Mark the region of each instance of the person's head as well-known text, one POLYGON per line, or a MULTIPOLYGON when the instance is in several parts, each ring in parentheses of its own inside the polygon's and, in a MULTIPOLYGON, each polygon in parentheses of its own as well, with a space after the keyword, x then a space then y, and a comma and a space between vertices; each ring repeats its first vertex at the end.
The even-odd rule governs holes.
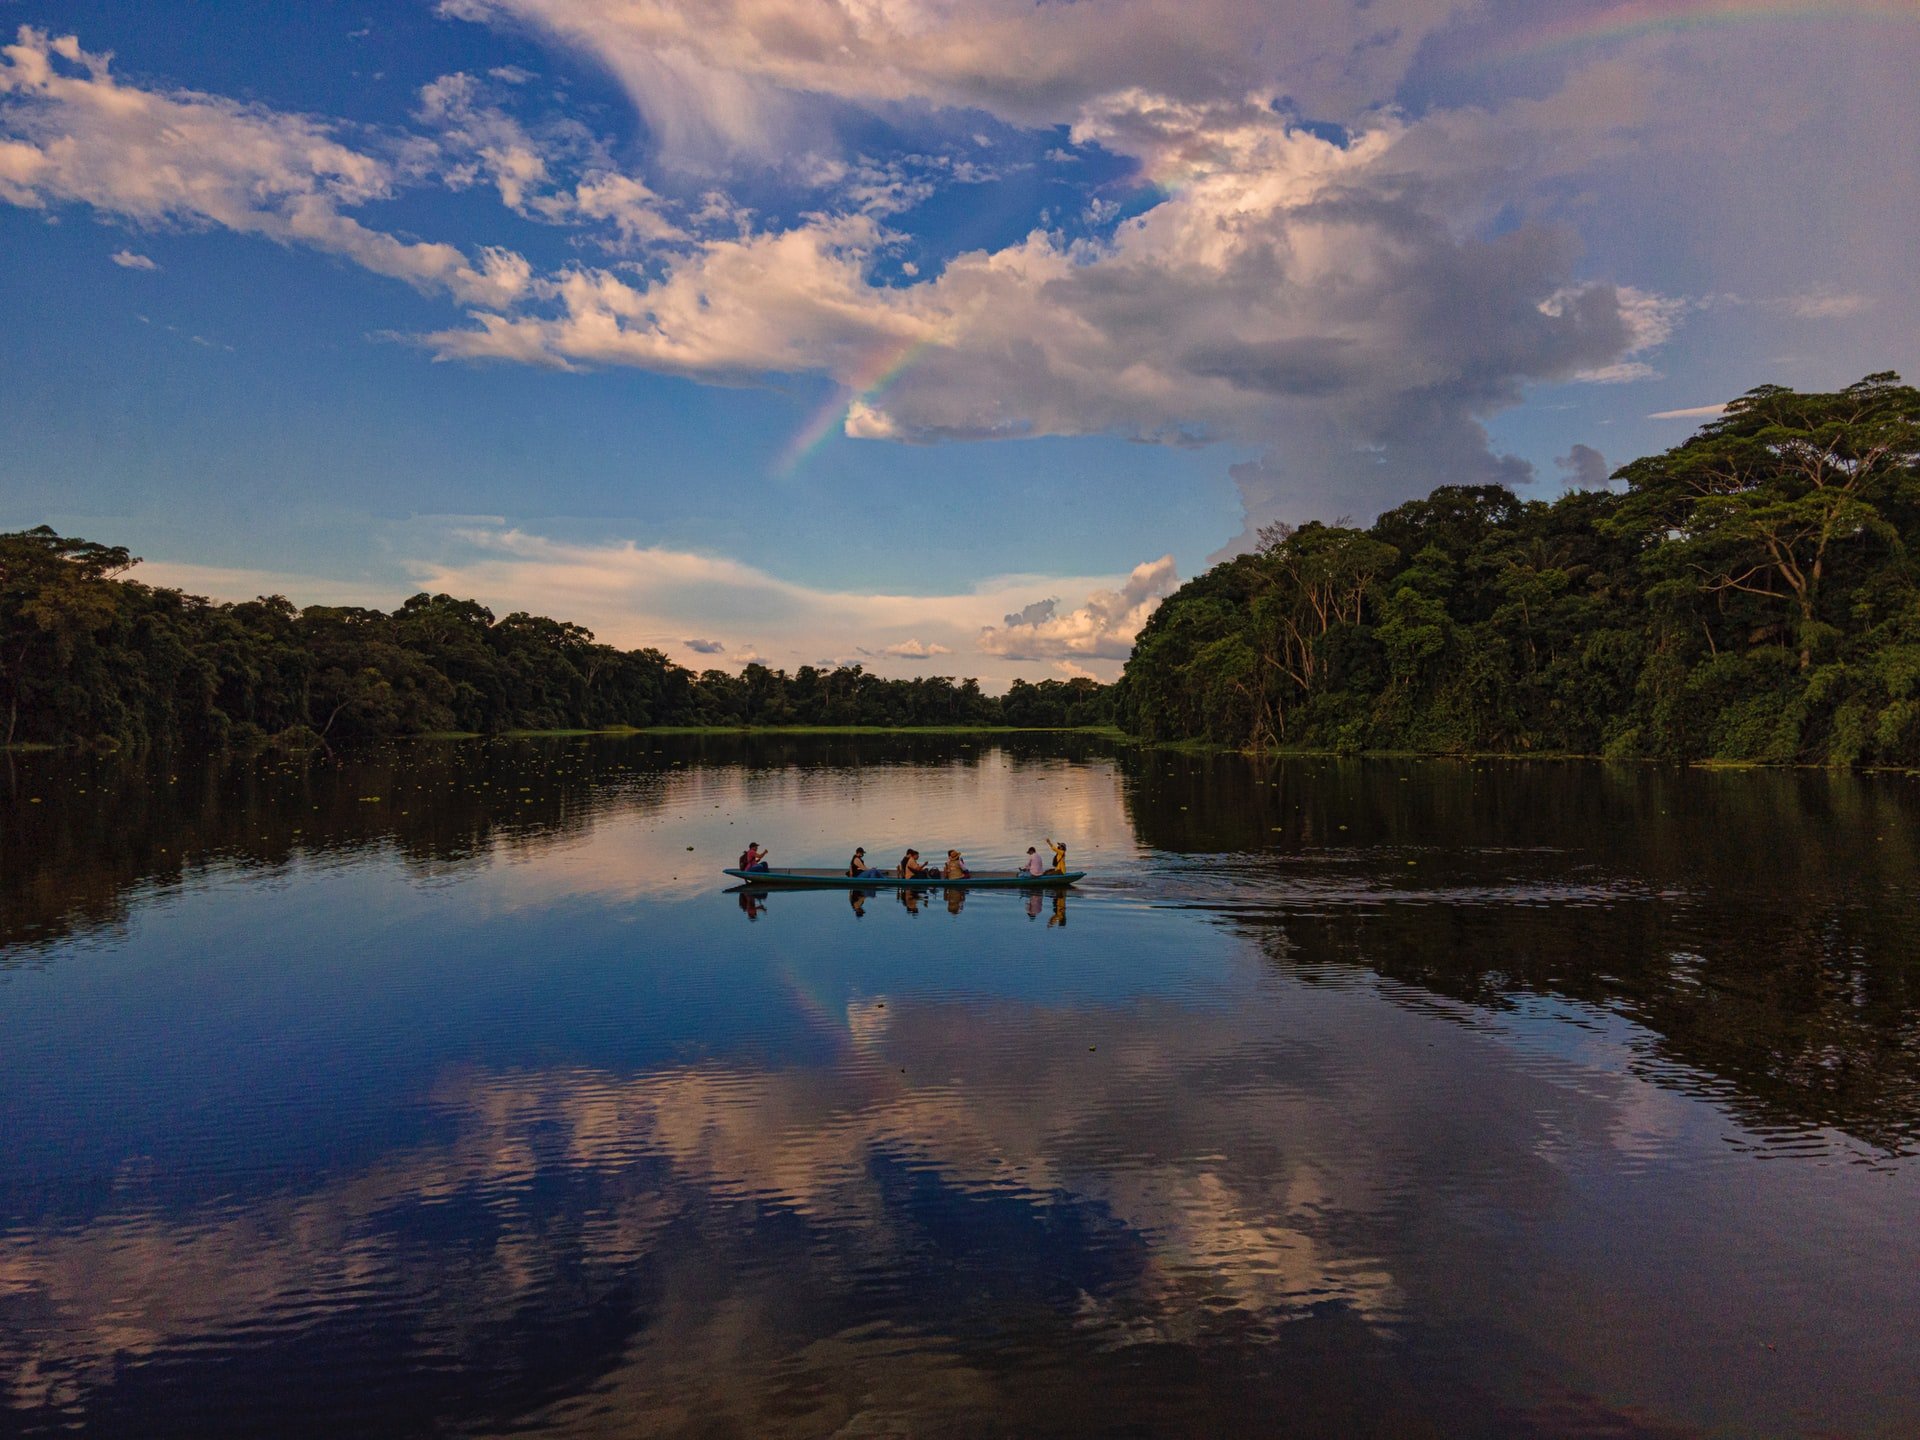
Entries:
POLYGON ((1026 853, 1030 855, 1037 854, 1036 847, 1029 846, 1026 853))
POLYGON ((956 849, 951 849, 951 847, 947 853, 949 858, 960 858, 960 852, 956 849))
POLYGON ((760 848, 757 841, 751 841, 748 847, 751 850, 757 850, 760 848))
POLYGON ((865 852, 863 847, 857 847, 853 853, 854 857, 864 857, 865 852))
POLYGON ((916 849, 909 847, 906 852, 906 855, 913 858, 918 858, 920 853, 916 849))

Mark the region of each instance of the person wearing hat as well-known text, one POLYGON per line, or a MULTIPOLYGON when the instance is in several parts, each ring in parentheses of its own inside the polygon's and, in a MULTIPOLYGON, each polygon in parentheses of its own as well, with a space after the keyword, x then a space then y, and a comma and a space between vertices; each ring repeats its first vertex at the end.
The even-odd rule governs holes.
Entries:
POLYGON ((961 879, 970 878, 970 873, 960 852, 956 849, 949 849, 943 871, 943 879, 961 879))
POLYGON ((1029 846, 1027 850, 1027 858, 1022 869, 1027 876, 1038 878, 1044 873, 1044 864, 1035 847, 1029 846))
POLYGON ((865 878, 869 872, 865 857, 864 847, 856 847, 850 859, 846 874, 850 878, 865 878))
POLYGON ((897 877, 902 879, 923 878, 928 874, 927 868, 921 863, 917 849, 909 847, 903 856, 898 867, 897 877))

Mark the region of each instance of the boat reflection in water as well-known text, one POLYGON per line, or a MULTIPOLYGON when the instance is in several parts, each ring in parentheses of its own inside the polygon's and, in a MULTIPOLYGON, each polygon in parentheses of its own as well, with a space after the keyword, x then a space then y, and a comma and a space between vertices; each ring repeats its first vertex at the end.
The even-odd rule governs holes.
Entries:
MULTIPOLYGON (((933 895, 938 892, 948 915, 959 916, 971 900, 976 906, 1002 898, 997 892, 988 898, 973 894, 969 889, 930 882, 923 886, 890 887, 885 893, 892 895, 907 914, 918 917, 925 906, 930 908, 933 895)), ((1068 890, 1064 887, 1028 887, 1018 904, 1028 920, 1035 920, 1046 914, 1048 929, 1066 925, 1068 890)), ((739 908, 749 921, 756 921, 769 912, 770 903, 776 891, 768 886, 741 885, 729 888, 725 893, 737 898, 739 908)), ((866 917, 868 904, 880 893, 870 889, 846 888, 851 915, 858 920, 866 917)), ((823 889, 783 888, 779 892, 783 897, 837 893, 823 889)))

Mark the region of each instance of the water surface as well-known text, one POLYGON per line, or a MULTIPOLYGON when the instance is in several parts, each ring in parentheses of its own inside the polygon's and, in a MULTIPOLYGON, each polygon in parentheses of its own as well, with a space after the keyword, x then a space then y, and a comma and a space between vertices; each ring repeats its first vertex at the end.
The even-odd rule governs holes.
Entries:
POLYGON ((142 1436, 1043 1434, 1908 1435, 1920 1432, 1920 900, 1920 785, 1908 778, 1513 763, 1255 762, 1134 750, 1086 740, 722 740, 639 738, 401 746, 341 763, 12 757, 0 786, 0 1431, 142 1436), (752 838, 794 865, 960 845, 976 864, 1007 863, 1050 834, 1094 875, 1068 895, 740 892, 717 872, 752 838))

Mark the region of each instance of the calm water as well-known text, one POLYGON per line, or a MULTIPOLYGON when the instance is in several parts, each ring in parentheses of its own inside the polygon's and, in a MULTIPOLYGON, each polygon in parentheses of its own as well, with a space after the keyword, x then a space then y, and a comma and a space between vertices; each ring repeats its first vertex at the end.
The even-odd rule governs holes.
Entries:
POLYGON ((642 738, 405 747, 346 764, 0 760, 0 1431, 140 1436, 1119 1434, 1635 1435, 1920 1434, 1920 780, 1535 764, 1255 763, 1139 752, 1086 741, 701 741, 642 738), (790 863, 836 864, 856 840, 890 861, 905 842, 1004 863, 1050 834, 1095 874, 1068 896, 729 892, 719 869, 753 838, 790 863))

